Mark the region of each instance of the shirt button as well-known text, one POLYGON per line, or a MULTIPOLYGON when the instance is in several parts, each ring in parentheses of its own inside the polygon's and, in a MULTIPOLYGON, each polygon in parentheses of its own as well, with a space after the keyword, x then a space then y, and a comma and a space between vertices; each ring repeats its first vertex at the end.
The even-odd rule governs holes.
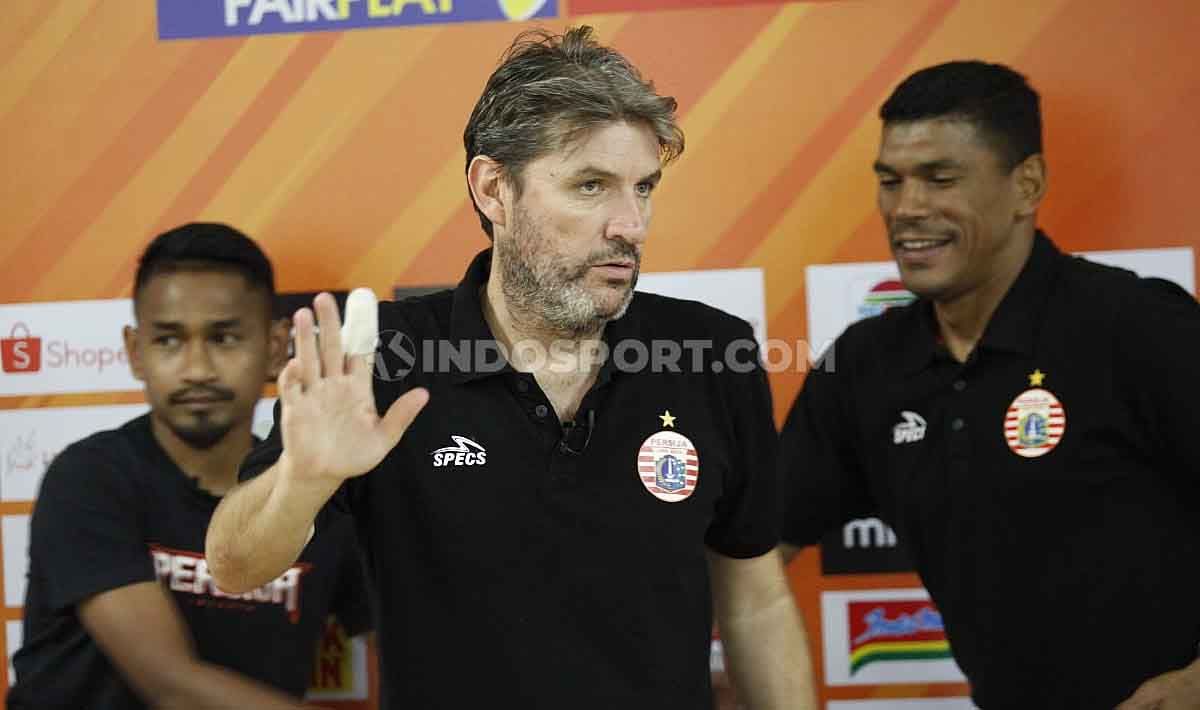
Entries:
POLYGON ((534 411, 536 416, 539 418, 545 418, 547 415, 549 410, 547 406, 543 404, 540 404, 536 406, 534 411))
POLYGON ((519 379, 517 383, 517 388, 519 392, 523 393, 527 393, 530 388, 529 383, 523 379, 519 379))
POLYGON ((953 382, 953 389, 958 392, 963 392, 966 388, 967 384, 965 380, 960 379, 953 382))
POLYGON ((953 431, 961 431, 965 426, 965 421, 961 418, 954 418, 951 423, 951 427, 953 431))

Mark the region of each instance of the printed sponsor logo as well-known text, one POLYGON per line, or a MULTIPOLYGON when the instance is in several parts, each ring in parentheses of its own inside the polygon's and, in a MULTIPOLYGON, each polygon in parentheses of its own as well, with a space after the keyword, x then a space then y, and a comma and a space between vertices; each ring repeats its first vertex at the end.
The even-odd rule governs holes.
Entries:
POLYGON ((306 700, 366 700, 368 696, 366 657, 366 644, 363 638, 349 638, 340 623, 332 616, 327 619, 321 636, 315 648, 315 657, 306 700))
POLYGON ((439 448, 431 452, 433 467, 462 466, 481 466, 487 463, 487 453, 485 448, 478 443, 466 437, 458 435, 451 435, 450 438, 455 445, 439 448))
POLYGON ((821 543, 821 566, 823 574, 856 574, 912 571, 912 565, 908 551, 893 529, 881 520, 875 517, 852 520, 845 524, 840 531, 832 531, 823 537, 821 543))
POLYGON ((922 588, 906 589, 882 589, 821 593, 822 629, 826 682, 829 686, 964 682, 965 678, 952 657, 941 614, 922 588))
POLYGON ((864 318, 878 315, 893 307, 898 307, 907 305, 915 300, 915 295, 908 291, 898 279, 888 279, 878 283, 869 290, 858 310, 859 316, 864 318))
POLYGON ((133 322, 131 303, 128 298, 92 301, 56 302, 0 305, 0 396, 139 390, 141 385, 130 372, 122 338, 122 329, 133 322))
POLYGON ((926 422, 920 414, 906 410, 900 412, 902 420, 893 427, 893 443, 897 445, 918 442, 924 439, 927 426, 926 422))
POLYGON ((160 39, 197 38, 361 29, 379 27, 486 21, 513 21, 556 17, 558 13, 557 0, 158 0, 158 31, 160 39))
POLYGON ((950 647, 945 635, 941 614, 928 601, 858 601, 849 603, 850 671, 852 676, 870 663, 903 660, 922 660, 951 658, 950 647))
POLYGON ((277 578, 258 589, 241 594, 228 594, 218 588, 208 570, 205 557, 198 553, 176 550, 153 544, 149 546, 157 578, 174 592, 191 596, 190 602, 196 606, 211 607, 241 611, 253 611, 263 604, 278 605, 286 609, 290 622, 298 624, 300 613, 301 586, 303 576, 312 566, 305 563, 292 566, 277 578))
POLYGON ((571 0, 569 7, 572 15, 579 15, 612 12, 644 12, 701 8, 730 7, 759 4, 782 4, 788 0, 571 0))

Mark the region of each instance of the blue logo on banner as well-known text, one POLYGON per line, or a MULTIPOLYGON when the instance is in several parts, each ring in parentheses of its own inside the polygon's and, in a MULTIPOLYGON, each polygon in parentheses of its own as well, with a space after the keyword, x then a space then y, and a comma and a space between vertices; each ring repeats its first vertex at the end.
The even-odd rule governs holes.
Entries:
POLYGON ((556 17, 558 0, 157 0, 159 39, 172 39, 215 37, 357 29, 374 27, 481 21, 498 21, 556 17))

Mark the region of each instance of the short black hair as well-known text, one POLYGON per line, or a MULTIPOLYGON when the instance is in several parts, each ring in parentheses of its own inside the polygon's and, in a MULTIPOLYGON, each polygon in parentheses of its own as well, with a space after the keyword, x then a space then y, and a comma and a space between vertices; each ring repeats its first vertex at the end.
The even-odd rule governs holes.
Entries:
POLYGON ((940 118, 956 119, 973 123, 1009 170, 1030 156, 1042 152, 1042 126, 1038 93, 1028 84, 1026 77, 1007 66, 975 60, 947 62, 920 70, 903 80, 881 107, 879 114, 885 125, 940 118))
POLYGON ((182 270, 227 270, 241 274, 252 289, 259 289, 265 293, 269 318, 274 310, 276 298, 273 268, 267 256, 255 242, 239 230, 225 224, 194 222, 171 229, 155 237, 141 255, 135 277, 134 296, 135 307, 144 286, 155 276, 182 270))

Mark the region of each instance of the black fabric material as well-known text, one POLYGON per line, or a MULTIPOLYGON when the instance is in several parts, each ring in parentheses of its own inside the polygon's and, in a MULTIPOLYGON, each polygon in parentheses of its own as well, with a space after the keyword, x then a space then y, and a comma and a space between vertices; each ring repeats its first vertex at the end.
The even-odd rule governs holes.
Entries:
POLYGON ((941 612, 956 659, 971 681, 975 700, 983 709, 1113 708, 1150 677, 1185 666, 1196 658, 1200 629, 1200 608, 1193 600, 1200 581, 1195 555, 1200 546, 1200 439, 1192 429, 1200 418, 1200 305, 1178 286, 1062 254, 1039 232, 1029 261, 991 319, 978 346, 965 363, 957 363, 939 344, 931 304, 923 300, 853 325, 834 343, 834 372, 811 371, 783 429, 780 468, 790 490, 782 538, 796 545, 813 544, 822 533, 853 518, 877 515, 893 526, 912 551, 916 567, 941 612), (1056 446, 1041 456, 1025 458, 1011 451, 1005 433, 1005 416, 1036 370, 1065 411, 1065 428, 1056 446), (903 412, 917 413, 925 422, 922 439, 902 427, 903 412))
POLYGON ((192 635, 199 658, 239 672, 299 697, 308 687, 317 642, 328 614, 335 612, 347 627, 358 632, 371 626, 363 570, 351 519, 332 520, 307 547, 294 567, 264 589, 235 598, 216 593, 202 556, 207 525, 219 499, 201 489, 173 463, 152 435, 148 414, 114 430, 98 433, 69 446, 51 464, 42 483, 31 522, 30 562, 23 631, 25 643, 12 659, 17 678, 6 703, 10 709, 57 708, 121 709, 145 707, 80 623, 76 606, 92 596, 132 584, 160 580, 169 590, 192 635))
MULTIPOLYGON (((353 512, 377 588, 384 708, 433 710, 491 706, 582 710, 699 708, 712 706, 708 659, 712 616, 706 549, 737 558, 762 555, 775 547, 778 534, 778 505, 770 395, 748 323, 701 304, 638 293, 625 316, 608 324, 604 338, 613 351, 579 409, 575 427, 594 421, 590 437, 570 433, 574 454, 559 447, 565 431, 534 378, 508 366, 488 367, 448 359, 446 368, 436 367, 441 341, 468 351, 495 345, 480 306, 480 290, 488 278, 489 251, 475 258, 457 289, 380 306, 380 327, 384 348, 376 369, 375 392, 380 411, 414 385, 429 388, 432 399, 399 444, 377 469, 344 484, 329 506, 353 512), (690 497, 678 502, 662 502, 644 487, 638 471, 639 449, 650 436, 664 430, 686 435, 699 455, 698 483, 690 497), (701 373, 689 373, 692 357, 685 357, 680 372, 632 372, 633 348, 618 354, 621 342, 689 339, 713 341, 701 373), (487 451, 481 464, 474 446, 449 465, 434 465, 438 449, 456 445, 455 436, 466 437, 487 451), (738 342, 743 372, 712 373, 710 363, 738 342), (672 429, 659 418, 667 410, 677 418, 672 429)), ((243 476, 255 475, 278 457, 281 443, 275 434, 246 461, 243 476)))

